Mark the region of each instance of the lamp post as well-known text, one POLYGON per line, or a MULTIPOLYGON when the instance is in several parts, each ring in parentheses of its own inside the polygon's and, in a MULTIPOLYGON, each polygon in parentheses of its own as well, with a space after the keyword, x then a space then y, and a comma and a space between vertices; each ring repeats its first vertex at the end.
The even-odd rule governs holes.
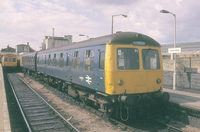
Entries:
POLYGON ((88 35, 80 34, 78 35, 81 36, 86 36, 87 38, 88 40, 89 38, 89 36, 88 35))
MULTIPOLYGON (((174 22, 174 26, 175 24, 174 29, 174 48, 176 48, 176 14, 174 14, 166 10, 161 10, 160 13, 168 13, 174 16, 175 21, 174 22)), ((173 53, 174 63, 174 67, 173 80, 173 90, 177 89, 176 88, 176 53, 173 53)))
POLYGON ((118 14, 116 15, 112 15, 112 27, 111 32, 113 35, 113 19, 115 16, 119 16, 128 17, 127 15, 122 14, 118 14))

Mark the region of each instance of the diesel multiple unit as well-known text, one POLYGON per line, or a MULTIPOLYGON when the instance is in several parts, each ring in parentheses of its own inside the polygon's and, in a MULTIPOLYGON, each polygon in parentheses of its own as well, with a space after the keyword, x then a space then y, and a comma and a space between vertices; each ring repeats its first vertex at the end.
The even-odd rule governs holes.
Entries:
POLYGON ((85 41, 73 43, 70 45, 53 49, 40 51, 28 54, 22 55, 22 66, 26 72, 52 85, 72 96, 81 100, 86 103, 91 103, 97 107, 100 110, 104 112, 114 114, 118 116, 123 120, 127 120, 131 114, 136 112, 139 108, 143 108, 155 105, 149 103, 153 100, 152 102, 163 102, 168 101, 169 97, 168 93, 162 93, 163 85, 163 70, 160 44, 153 39, 143 34, 131 32, 121 32, 114 34, 90 39, 85 41))
POLYGON ((17 56, 13 54, 6 54, 2 56, 1 61, 3 67, 6 68, 4 67, 9 68, 16 68, 17 66, 17 56))

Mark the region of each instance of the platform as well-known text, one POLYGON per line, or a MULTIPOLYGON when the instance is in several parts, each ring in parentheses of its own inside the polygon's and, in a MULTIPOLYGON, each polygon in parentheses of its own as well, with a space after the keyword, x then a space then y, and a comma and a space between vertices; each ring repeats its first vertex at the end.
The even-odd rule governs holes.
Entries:
POLYGON ((164 90, 162 91, 167 92, 170 94, 170 99, 169 101, 180 105, 180 106, 192 109, 199 111, 200 111, 200 94, 196 93, 192 93, 187 91, 187 92, 185 91, 175 90, 164 88, 164 90))
POLYGON ((3 72, 1 64, 0 65, 0 132, 11 132, 10 122, 8 110, 6 95, 6 93, 4 85, 4 81, 3 72))

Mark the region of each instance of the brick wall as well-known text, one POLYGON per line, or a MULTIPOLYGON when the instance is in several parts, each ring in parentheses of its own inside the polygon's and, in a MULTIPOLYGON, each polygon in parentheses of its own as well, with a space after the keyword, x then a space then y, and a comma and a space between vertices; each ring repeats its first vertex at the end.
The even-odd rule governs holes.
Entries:
MULTIPOLYGON (((200 89, 200 57, 197 55, 183 55, 181 56, 177 56, 176 65, 176 83, 177 87, 189 88, 190 87, 187 74, 184 70, 185 67, 190 67, 191 64, 191 68, 198 68, 198 69, 197 73, 191 73, 191 88, 196 89, 200 89)), ((172 88, 173 82, 173 78, 174 64, 174 60, 171 60, 169 55, 165 55, 164 57, 163 55, 163 60, 164 78, 164 85, 167 86, 171 86, 172 88)))

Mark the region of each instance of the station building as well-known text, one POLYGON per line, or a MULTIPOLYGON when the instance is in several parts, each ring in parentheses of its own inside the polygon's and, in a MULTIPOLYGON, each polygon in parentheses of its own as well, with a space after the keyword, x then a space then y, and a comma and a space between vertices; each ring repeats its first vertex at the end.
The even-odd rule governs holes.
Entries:
POLYGON ((68 45, 72 43, 72 35, 65 35, 64 37, 52 36, 45 36, 45 37, 42 43, 41 50, 51 49, 54 48, 68 45))

